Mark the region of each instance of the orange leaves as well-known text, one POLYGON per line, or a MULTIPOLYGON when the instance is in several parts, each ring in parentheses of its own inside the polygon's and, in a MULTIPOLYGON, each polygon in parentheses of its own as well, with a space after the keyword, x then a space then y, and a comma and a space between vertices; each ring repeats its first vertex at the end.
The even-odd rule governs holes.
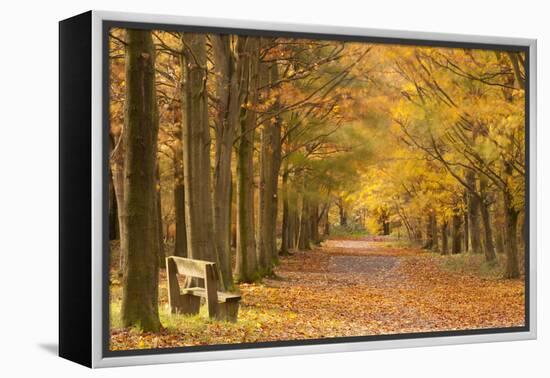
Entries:
POLYGON ((435 255, 411 248, 395 248, 378 237, 358 240, 330 240, 321 248, 307 252, 296 251, 294 255, 283 258, 276 270, 277 277, 265 280, 262 284, 244 284, 239 286, 243 297, 238 322, 234 324, 209 320, 205 314, 194 316, 175 316, 166 314, 165 276, 161 274, 161 317, 165 328, 159 334, 145 333, 113 327, 111 331, 111 347, 116 350, 215 344, 221 344, 352 336, 520 326, 524 324, 524 288, 521 280, 482 279, 476 276, 441 269, 441 263, 451 257, 435 255))

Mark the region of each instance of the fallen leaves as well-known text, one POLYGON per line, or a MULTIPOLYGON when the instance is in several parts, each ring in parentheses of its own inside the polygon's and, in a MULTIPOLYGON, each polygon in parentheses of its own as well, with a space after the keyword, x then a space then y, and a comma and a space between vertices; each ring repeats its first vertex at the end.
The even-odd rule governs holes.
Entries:
POLYGON ((274 279, 265 279, 262 284, 240 284, 242 299, 238 322, 234 324, 209 320, 204 312, 196 316, 173 315, 168 314, 165 276, 161 273, 160 302, 161 321, 165 327, 159 334, 145 333, 134 330, 120 328, 116 321, 120 301, 119 286, 111 284, 112 313, 111 350, 143 349, 214 344, 224 344, 372 335, 523 326, 524 322, 524 285, 522 280, 507 280, 487 279, 448 271, 440 268, 442 257, 414 249, 392 248, 378 241, 342 240, 330 240, 321 248, 282 258, 274 279))

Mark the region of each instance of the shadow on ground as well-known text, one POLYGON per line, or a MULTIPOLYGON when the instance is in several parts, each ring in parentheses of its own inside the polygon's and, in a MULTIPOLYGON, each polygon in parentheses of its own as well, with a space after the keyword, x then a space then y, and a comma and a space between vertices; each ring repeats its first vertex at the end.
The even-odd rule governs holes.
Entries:
POLYGON ((37 346, 41 349, 49 353, 57 356, 58 354, 59 348, 57 343, 41 343, 37 346))

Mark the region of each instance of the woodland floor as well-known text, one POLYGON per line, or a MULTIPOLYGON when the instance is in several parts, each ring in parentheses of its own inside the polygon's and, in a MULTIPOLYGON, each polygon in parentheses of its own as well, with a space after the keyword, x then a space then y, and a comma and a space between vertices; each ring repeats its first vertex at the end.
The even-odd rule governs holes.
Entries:
POLYGON ((449 260, 457 257, 440 255, 412 248, 406 248, 378 238, 363 238, 352 240, 326 240, 322 246, 306 252, 297 251, 291 256, 283 257, 275 270, 277 278, 264 279, 262 283, 239 285, 242 296, 238 322, 234 324, 208 320, 203 306, 201 314, 193 316, 170 315, 167 303, 166 276, 161 272, 160 297, 160 314, 164 329, 156 334, 121 328, 119 318, 121 294, 120 282, 112 274, 111 285, 111 350, 118 350, 256 342, 386 334, 524 326, 524 279, 510 280, 470 273, 467 269, 450 269, 449 260))

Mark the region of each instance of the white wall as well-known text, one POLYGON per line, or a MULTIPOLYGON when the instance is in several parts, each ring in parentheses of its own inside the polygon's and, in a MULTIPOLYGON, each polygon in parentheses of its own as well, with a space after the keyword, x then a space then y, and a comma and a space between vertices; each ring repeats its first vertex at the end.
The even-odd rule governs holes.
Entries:
POLYGON ((550 40, 548 12, 544 1, 464 0, 451 2, 410 0, 376 1, 325 1, 271 0, 267 1, 221 0, 181 0, 169 2, 160 0, 37 1, 11 0, 1 4, 0 81, 1 105, 0 116, 0 156, 2 179, 0 186, 0 246, 1 256, 0 355, 2 375, 6 377, 40 374, 74 377, 95 375, 109 377, 130 374, 134 377, 149 376, 237 376, 275 377, 300 376, 333 377, 370 376, 445 377, 496 376, 501 377, 542 376, 548 373, 549 327, 547 289, 550 285, 543 250, 548 244, 548 229, 543 236, 542 212, 548 211, 548 202, 539 199, 539 341, 533 341, 291 357, 113 369, 92 372, 55 356, 51 351, 57 342, 57 159, 58 144, 57 123, 57 21, 89 9, 97 9, 307 23, 342 25, 362 27, 538 38, 539 42, 539 196, 548 188, 549 140, 544 104, 548 104, 549 75, 544 71, 549 61, 545 43, 550 40))

